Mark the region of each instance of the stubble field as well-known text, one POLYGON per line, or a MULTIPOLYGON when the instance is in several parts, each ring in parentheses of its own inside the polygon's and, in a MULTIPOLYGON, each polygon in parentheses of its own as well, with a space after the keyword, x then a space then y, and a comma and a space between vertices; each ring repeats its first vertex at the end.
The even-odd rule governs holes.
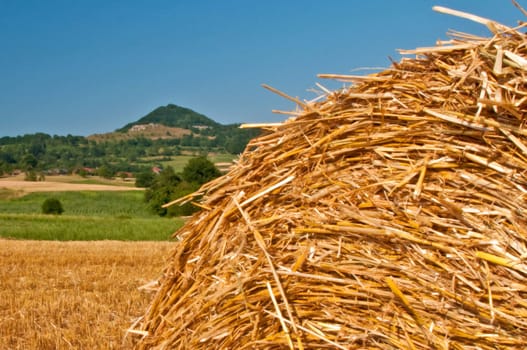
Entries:
POLYGON ((125 333, 132 322, 144 313, 153 293, 138 288, 158 278, 174 242, 133 242, 111 241, 74 242, 0 240, 0 349, 128 349, 132 347, 134 337, 125 333))
POLYGON ((133 182, 126 182, 119 179, 110 180, 99 177, 84 178, 77 175, 48 176, 45 181, 24 181, 24 175, 16 175, 18 176, 0 177, 0 189, 8 189, 20 195, 36 192, 73 191, 141 191, 144 189, 135 187, 133 182))

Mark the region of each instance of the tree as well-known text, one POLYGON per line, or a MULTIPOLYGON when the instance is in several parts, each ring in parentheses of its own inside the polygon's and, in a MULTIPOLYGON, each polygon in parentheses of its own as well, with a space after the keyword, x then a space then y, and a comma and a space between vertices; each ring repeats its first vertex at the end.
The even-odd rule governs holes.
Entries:
POLYGON ((38 181, 38 177, 36 171, 32 170, 29 170, 25 172, 24 182, 25 181, 38 181))
POLYGON ((10 152, 5 152, 0 149, 0 163, 11 164, 15 164, 17 161, 10 152))
POLYGON ((87 173, 86 169, 81 167, 82 168, 78 169, 77 174, 80 176, 84 178, 88 176, 88 171, 87 173))
POLYGON ((54 198, 48 198, 43 202, 42 207, 42 212, 45 214, 51 214, 58 215, 63 214, 64 210, 61 203, 58 199, 54 198))
POLYGON ((154 179, 150 187, 147 188, 145 192, 145 200, 148 204, 151 210, 161 216, 167 215, 167 209, 161 207, 165 204, 174 199, 174 194, 176 186, 182 181, 181 177, 177 175, 172 167, 168 166, 154 179))
POLYGON ((25 170, 29 170, 33 169, 37 167, 38 161, 36 157, 32 154, 27 154, 22 158, 21 163, 25 170))
POLYGON ((151 186, 155 178, 155 174, 149 169, 139 173, 136 175, 135 186, 138 187, 142 187, 146 188, 151 186))
MULTIPOLYGON (((196 206, 189 202, 181 205, 174 205, 167 208, 167 216, 188 216, 199 210, 199 207, 196 206)), ((173 195, 174 199, 179 198, 194 192, 199 188, 199 185, 195 183, 189 183, 185 181, 181 181, 174 189, 173 195)))
POLYGON ((13 166, 11 164, 4 162, 3 163, 0 159, 0 175, 7 174, 9 174, 12 170, 13 166))
POLYGON ((43 142, 45 141, 32 141, 34 142, 30 144, 29 149, 29 153, 31 154, 37 159, 44 154, 45 154, 46 150, 46 144, 43 142))
POLYGON ((232 154, 239 154, 243 152, 248 141, 248 140, 243 137, 245 136, 238 134, 236 134, 231 137, 227 138, 224 146, 226 150, 227 151, 232 154))
POLYGON ((198 157, 190 159, 186 165, 183 170, 182 176, 184 180, 190 183, 196 183, 200 185, 220 176, 222 174, 217 167, 210 161, 206 157, 200 156, 202 157, 198 157))
POLYGON ((97 174, 102 177, 108 179, 114 178, 113 177, 114 173, 110 168, 109 166, 103 165, 97 170, 97 174))

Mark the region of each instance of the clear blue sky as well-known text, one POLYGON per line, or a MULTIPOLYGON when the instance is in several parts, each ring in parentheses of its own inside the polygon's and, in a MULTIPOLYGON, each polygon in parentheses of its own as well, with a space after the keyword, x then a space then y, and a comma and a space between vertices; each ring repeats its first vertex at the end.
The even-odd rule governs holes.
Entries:
MULTIPOLYGON (((285 116, 273 114, 272 109, 293 110, 295 105, 260 87, 263 82, 296 97, 308 100, 317 96, 309 91, 318 82, 334 90, 343 84, 317 79, 317 73, 349 74, 359 67, 389 67, 389 57, 400 60, 396 50, 435 45, 436 39, 446 39, 446 31, 451 29, 488 36, 486 28, 468 21, 432 11, 432 5, 441 5, 483 16, 513 26, 520 20, 527 20, 508 0, 368 0, 291 0, 287 1, 213 0, 120 1, 102 0, 0 0, 0 136, 12 136, 38 132, 61 135, 85 135, 112 131, 138 119, 157 107, 171 103, 193 109, 222 123, 247 122, 273 122, 284 120, 285 116)), ((518 1, 527 8, 527 0, 518 1)))

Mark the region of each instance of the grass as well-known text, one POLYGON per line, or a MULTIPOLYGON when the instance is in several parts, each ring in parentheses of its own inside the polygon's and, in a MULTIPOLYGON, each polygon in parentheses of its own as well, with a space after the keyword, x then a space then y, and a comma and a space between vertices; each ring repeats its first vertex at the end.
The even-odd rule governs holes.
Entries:
POLYGON ((227 153, 218 153, 216 154, 210 154, 208 158, 211 161, 215 163, 231 162, 239 156, 227 153))
POLYGON ((101 191, 66 191, 64 192, 39 192, 31 193, 19 198, 13 198, 9 200, 0 201, 0 213, 33 214, 37 214, 41 212, 41 206, 45 199, 52 197, 59 199, 63 206, 64 210, 64 215, 85 216, 121 217, 125 216, 134 217, 158 217, 151 213, 143 199, 144 193, 141 191, 125 191, 121 192, 101 191))
MULTIPOLYGON (((184 167, 186 166, 189 160, 197 156, 191 155, 180 155, 178 156, 171 157, 171 160, 167 161, 162 161, 161 164, 166 167, 166 166, 170 166, 174 168, 175 172, 182 172, 184 167)), ((210 153, 207 157, 211 162, 216 163, 222 163, 231 162, 238 157, 234 155, 226 153, 210 153)))
POLYGON ((178 156, 172 157, 172 159, 168 161, 162 161, 161 163, 163 167, 171 166, 175 171, 177 173, 182 172, 184 168, 187 164, 190 159, 195 158, 195 156, 187 155, 182 155, 178 156))
POLYGON ((172 234, 183 224, 183 219, 151 218, 109 217, 53 215, 29 214, 0 214, 0 237, 21 239, 44 240, 56 240, 67 241, 76 240, 80 241, 109 240, 151 241, 168 240, 172 234))
POLYGON ((153 293, 138 288, 159 277, 167 258, 175 243, 167 242, 124 242, 110 241, 88 242, 61 242, 0 240, 0 280, 2 284, 0 291, 0 349, 40 349, 44 350, 65 349, 130 349, 137 338, 131 335, 125 336, 133 321, 143 315, 149 304, 153 293))
MULTIPOLYGON (((134 181, 125 181, 118 177, 111 179, 104 178, 99 176, 92 175, 83 177, 79 175, 49 175, 44 178, 46 182, 68 183, 77 184, 86 184, 107 185, 118 186, 131 187, 135 187, 134 181)), ((4 179, 9 180, 25 181, 25 175, 19 175, 15 176, 12 176, 4 179)), ((0 187, 2 183, 0 180, 0 187)))
POLYGON ((135 191, 114 192, 98 191, 33 193, 13 199, 11 194, 7 192, 0 201, 0 237, 6 237, 20 239, 53 240, 134 240, 138 241, 153 240, 168 240, 172 234, 183 225, 184 220, 179 218, 162 218, 150 212, 143 200, 143 193, 135 191), (60 200, 65 210, 63 214, 58 216, 41 214, 41 206, 45 199, 52 197, 60 200))

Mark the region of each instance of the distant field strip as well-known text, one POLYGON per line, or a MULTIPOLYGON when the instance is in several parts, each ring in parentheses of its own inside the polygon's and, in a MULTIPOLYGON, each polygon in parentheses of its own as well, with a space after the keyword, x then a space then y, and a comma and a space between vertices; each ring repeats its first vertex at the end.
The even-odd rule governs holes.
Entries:
POLYGON ((141 191, 144 189, 132 187, 112 185, 94 184, 88 184, 70 183, 46 181, 40 181, 36 182, 32 181, 2 180, 0 180, 0 188, 3 188, 15 191, 34 192, 43 192, 66 191, 127 191, 134 190, 141 191))
POLYGON ((150 211, 143 199, 143 193, 135 191, 120 191, 116 192, 108 191, 64 191, 62 192, 38 192, 26 194, 21 197, 17 197, 13 196, 5 200, 0 197, 0 213, 37 214, 41 213, 41 207, 43 202, 48 198, 52 197, 60 200, 65 210, 63 215, 84 216, 149 217, 160 218, 150 211))

